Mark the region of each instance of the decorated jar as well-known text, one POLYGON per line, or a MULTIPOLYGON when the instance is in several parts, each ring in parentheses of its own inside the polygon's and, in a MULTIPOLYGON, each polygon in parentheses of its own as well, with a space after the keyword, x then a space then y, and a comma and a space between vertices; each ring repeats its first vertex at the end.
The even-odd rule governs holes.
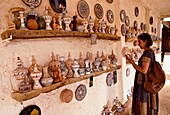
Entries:
POLYGON ((28 69, 24 67, 21 60, 20 61, 20 57, 17 57, 17 67, 16 69, 12 71, 13 77, 15 79, 12 79, 12 87, 14 91, 19 92, 27 92, 31 90, 32 90, 32 86, 29 81, 28 70, 28 69))
POLYGON ((41 84, 44 86, 48 86, 52 84, 53 80, 53 79, 49 74, 48 70, 48 66, 44 66, 43 69, 43 77, 41 79, 41 84))
POLYGON ((69 26, 71 22, 71 18, 72 17, 68 16, 67 10, 64 14, 63 20, 65 25, 65 31, 71 31, 70 27, 69 26))
POLYGON ((50 25, 51 21, 52 23, 52 17, 48 14, 48 10, 49 9, 45 8, 45 15, 43 17, 46 23, 46 30, 52 30, 51 26, 50 25))
POLYGON ((79 66, 79 65, 76 59, 74 59, 74 64, 73 62, 72 68, 74 72, 73 78, 74 77, 79 77, 81 75, 78 74, 79 66))
POLYGON ((66 67, 68 71, 66 77, 73 77, 73 75, 72 66, 74 62, 72 58, 71 57, 70 51, 68 54, 68 58, 65 63, 66 65, 66 67))
POLYGON ((40 80, 42 76, 42 72, 39 70, 38 69, 37 64, 35 64, 33 68, 33 70, 34 71, 30 72, 30 77, 34 80, 33 89, 38 89, 42 88, 41 83, 40 85, 40 80))

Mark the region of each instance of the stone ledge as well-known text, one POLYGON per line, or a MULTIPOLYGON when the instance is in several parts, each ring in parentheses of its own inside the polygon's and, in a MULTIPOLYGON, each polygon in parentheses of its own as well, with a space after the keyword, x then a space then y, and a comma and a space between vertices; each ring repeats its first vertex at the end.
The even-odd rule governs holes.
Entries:
MULTIPOLYGON (((8 39, 10 36, 11 35, 12 35, 12 39, 35 39, 42 38, 59 37, 81 37, 85 38, 87 37, 91 37, 91 35, 92 33, 87 33, 83 32, 73 31, 68 32, 62 31, 46 30, 18 30, 12 29, 14 30, 8 30, 4 31, 1 35, 2 40, 8 39)), ((97 39, 110 40, 120 40, 120 37, 116 35, 109 34, 99 33, 95 33, 94 34, 97 34, 97 39)))
MULTIPOLYGON (((47 93, 51 91, 59 88, 66 85, 74 83, 90 78, 91 76, 96 77, 104 73, 111 72, 109 71, 114 71, 115 69, 111 68, 113 69, 109 69, 107 70, 94 72, 90 74, 82 76, 75 78, 68 78, 62 81, 51 85, 46 87, 42 87, 41 89, 35 90, 29 91, 31 92, 23 93, 13 92, 11 95, 12 98, 20 102, 28 100, 38 96, 42 93, 47 93)), ((116 69, 120 69, 121 67, 121 65, 119 65, 116 69)))

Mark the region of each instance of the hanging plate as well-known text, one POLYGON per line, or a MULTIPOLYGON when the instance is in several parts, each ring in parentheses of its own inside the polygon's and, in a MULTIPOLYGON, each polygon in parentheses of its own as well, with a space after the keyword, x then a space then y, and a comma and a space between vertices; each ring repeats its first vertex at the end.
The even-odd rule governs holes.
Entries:
POLYGON ((134 29, 137 30, 138 26, 138 24, 136 20, 134 22, 134 29))
POLYGON ((113 0, 105 0, 109 3, 113 3, 113 0))
POLYGON ((72 91, 68 89, 64 89, 61 93, 60 95, 60 99, 64 102, 68 103, 71 102, 71 101, 73 97, 73 92, 72 91))
POLYGON ((126 26, 129 26, 130 24, 130 20, 128 16, 126 16, 125 21, 126 26))
POLYGON ((108 22, 113 23, 114 19, 114 16, 112 11, 110 10, 108 10, 107 13, 107 18, 108 22))
POLYGON ((26 107, 20 112, 20 114, 18 115, 41 115, 41 111, 39 107, 36 105, 30 105, 26 107))
POLYGON ((144 24, 144 31, 146 31, 147 27, 146 28, 146 24, 144 24))
POLYGON ((149 22, 152 26, 153 22, 153 17, 151 16, 149 20, 149 22))
POLYGON ((143 32, 144 30, 144 23, 142 21, 140 27, 143 32))
POLYGON ((35 9, 37 7, 41 4, 42 0, 33 0, 35 1, 29 0, 22 0, 26 5, 30 7, 32 5, 33 5, 35 9))
POLYGON ((106 84, 109 86, 111 86, 113 82, 112 79, 113 81, 113 74, 112 73, 108 73, 106 79, 106 84))
POLYGON ((95 14, 98 19, 102 19, 103 17, 103 9, 101 5, 97 3, 94 8, 94 10, 95 14))
POLYGON ((49 2, 53 10, 58 13, 62 13, 65 9, 66 11, 66 0, 49 0, 49 2))
POLYGON ((129 77, 130 75, 130 68, 127 68, 126 71, 126 76, 129 77))
POLYGON ((89 16, 90 11, 89 6, 86 1, 82 0, 80 0, 77 6, 77 10, 79 15, 81 16, 79 17, 86 18, 89 16))
POLYGON ((121 32, 124 37, 126 34, 126 28, 125 24, 122 24, 121 27, 121 32))
POLYGON ((126 14, 125 10, 121 10, 120 13, 120 18, 122 22, 125 22, 126 14))
POLYGON ((138 7, 135 7, 135 15, 137 18, 139 14, 139 10, 138 7))
POLYGON ((79 101, 83 100, 85 98, 87 91, 86 86, 83 84, 82 84, 78 86, 75 92, 75 98, 79 101))
POLYGON ((114 71, 113 74, 113 81, 115 85, 117 82, 117 71, 114 71))

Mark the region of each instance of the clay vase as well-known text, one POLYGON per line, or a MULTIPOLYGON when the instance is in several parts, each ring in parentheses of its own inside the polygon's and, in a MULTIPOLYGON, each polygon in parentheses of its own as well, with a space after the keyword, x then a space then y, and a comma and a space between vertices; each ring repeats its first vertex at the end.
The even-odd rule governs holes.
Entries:
POLYGON ((43 17, 39 17, 37 24, 38 22, 38 28, 39 30, 44 29, 45 31, 46 25, 45 21, 43 17))
POLYGON ((28 19, 27 24, 27 28, 30 30, 37 30, 38 28, 38 24, 36 20, 34 19, 28 19))
POLYGON ((52 84, 53 80, 53 78, 49 75, 48 70, 48 66, 44 66, 46 67, 43 67, 43 78, 41 78, 41 84, 44 86, 50 86, 52 84))
POLYGON ((42 88, 41 83, 40 85, 40 80, 42 76, 42 72, 38 70, 37 64, 35 64, 32 72, 30 72, 30 77, 34 80, 33 89, 38 89, 42 88))
POLYGON ((74 62, 72 58, 71 59, 70 51, 68 54, 68 58, 65 63, 66 67, 68 71, 66 77, 68 78, 69 77, 73 77, 73 75, 72 66, 74 62))

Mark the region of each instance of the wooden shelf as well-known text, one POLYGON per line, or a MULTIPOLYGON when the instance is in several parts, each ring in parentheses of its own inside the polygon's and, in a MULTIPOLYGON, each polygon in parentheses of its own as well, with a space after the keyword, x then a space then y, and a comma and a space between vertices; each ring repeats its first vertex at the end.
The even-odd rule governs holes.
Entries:
POLYGON ((132 42, 138 39, 135 37, 133 38, 125 38, 125 42, 132 42))
MULTIPOLYGON (((12 98, 20 102, 28 100, 38 96, 42 93, 47 93, 51 91, 59 88, 66 85, 74 83, 90 78, 91 76, 96 77, 104 73, 111 72, 109 71, 114 71, 113 67, 112 69, 109 69, 107 70, 94 72, 90 74, 82 76, 75 78, 68 78, 62 81, 51 85, 46 87, 42 87, 41 89, 33 90, 32 90, 29 92, 25 93, 13 92, 11 95, 12 98)), ((121 67, 121 65, 120 65, 115 69, 120 69, 121 67)))
MULTIPOLYGON (((43 38, 58 37, 91 37, 91 34, 93 34, 93 33, 89 33, 74 31, 67 32, 63 31, 46 30, 17 30, 13 29, 15 30, 8 30, 4 31, 1 35, 2 40, 8 39, 10 36, 11 35, 12 35, 12 39, 34 39, 43 38)), ((120 37, 116 35, 109 34, 99 33, 94 33, 96 34, 97 34, 97 39, 110 40, 120 40, 120 37)))

